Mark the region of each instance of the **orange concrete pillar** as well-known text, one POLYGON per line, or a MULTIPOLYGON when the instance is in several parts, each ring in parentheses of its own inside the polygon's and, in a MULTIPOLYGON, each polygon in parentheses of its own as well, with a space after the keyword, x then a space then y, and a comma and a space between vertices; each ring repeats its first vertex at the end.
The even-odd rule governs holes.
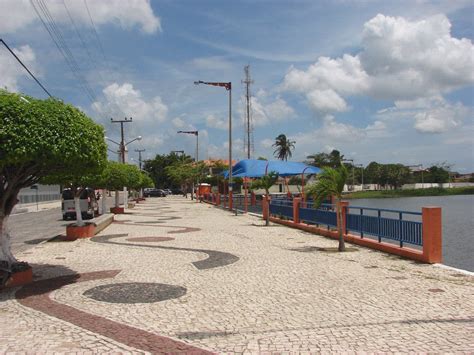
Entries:
POLYGON ((269 210, 269 206, 271 199, 271 197, 266 195, 263 195, 262 202, 262 211, 263 219, 266 220, 268 215, 269 215, 270 211, 269 210))
POLYGON ((423 255, 427 263, 442 263, 442 214, 441 207, 422 207, 422 216, 423 230, 422 234, 423 242, 423 255))
POLYGON ((299 213, 301 198, 295 197, 293 200, 293 219, 294 223, 300 223, 299 213))
POLYGON ((248 211, 248 191, 247 182, 248 181, 244 180, 244 209, 247 214, 248 211))
POLYGON ((233 191, 229 191, 229 210, 232 210, 233 206, 233 191))
POLYGON ((251 206, 255 206, 256 204, 256 196, 254 192, 252 190, 251 193, 251 206))
MULTIPOLYGON (((336 202, 341 206, 342 212, 341 221, 337 220, 338 226, 339 229, 339 223, 342 222, 342 229, 343 235, 346 234, 346 230, 347 222, 346 224, 347 218, 347 207, 349 204, 349 202, 347 201, 338 201, 340 202, 336 202)), ((337 212, 337 207, 336 209, 336 214, 337 212)))

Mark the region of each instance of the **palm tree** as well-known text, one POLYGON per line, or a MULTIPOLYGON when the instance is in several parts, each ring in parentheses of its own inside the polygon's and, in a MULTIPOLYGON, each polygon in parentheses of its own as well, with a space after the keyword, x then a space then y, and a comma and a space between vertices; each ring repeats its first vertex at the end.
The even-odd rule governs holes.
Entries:
POLYGON ((342 164, 336 169, 328 167, 323 168, 323 172, 319 175, 319 180, 314 184, 309 186, 307 193, 313 196, 315 203, 315 207, 319 207, 324 199, 331 196, 335 196, 336 200, 336 207, 339 243, 338 251, 345 251, 345 245, 343 237, 342 222, 342 208, 341 206, 342 194, 348 173, 347 168, 342 164))
POLYGON ((287 161, 288 157, 292 157, 292 150, 294 150, 296 141, 292 141, 288 139, 287 139, 286 135, 282 134, 280 134, 277 138, 276 136, 275 143, 271 146, 276 147, 274 154, 278 159, 287 161))
MULTIPOLYGON (((265 189, 265 194, 266 192, 265 198, 268 203, 269 190, 276 182, 278 179, 278 174, 273 171, 261 177, 260 179, 253 181, 250 187, 251 190, 260 189, 265 189)), ((270 225, 269 224, 269 210, 266 217, 266 226, 270 225)))

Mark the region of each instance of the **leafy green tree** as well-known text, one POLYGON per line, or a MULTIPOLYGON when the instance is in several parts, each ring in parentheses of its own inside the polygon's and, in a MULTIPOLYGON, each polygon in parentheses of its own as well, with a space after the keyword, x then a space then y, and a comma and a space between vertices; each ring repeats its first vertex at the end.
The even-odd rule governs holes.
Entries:
POLYGON ((20 189, 31 186, 49 175, 59 174, 65 172, 80 176, 94 173, 101 170, 106 159, 106 146, 103 128, 75 107, 55 99, 39 100, 29 97, 0 90, 0 262, 10 267, 17 262, 11 251, 10 240, 10 235, 7 231, 8 218, 17 202, 20 189))
POLYGON ((371 184, 380 184, 381 176, 381 164, 380 164, 376 162, 371 162, 365 169, 364 174, 364 178, 366 183, 371 184))
POLYGON ((408 182, 410 177, 410 169, 401 164, 386 164, 382 166, 382 179, 383 185, 390 185, 396 189, 400 187, 404 184, 408 182))
POLYGON ((192 161, 191 157, 186 155, 184 156, 180 156, 175 153, 171 153, 167 155, 156 155, 154 159, 147 160, 144 162, 143 169, 148 172, 154 183, 157 188, 175 188, 179 186, 174 180, 172 180, 166 172, 167 167, 179 162, 183 163, 184 162, 188 163, 192 161))
POLYGON ((326 167, 331 167, 336 168, 341 165, 342 161, 345 157, 337 150, 333 150, 329 153, 321 152, 307 156, 308 161, 306 163, 310 165, 316 166, 321 168, 326 167))
MULTIPOLYGON (((183 192, 188 191, 191 186, 197 181, 204 177, 207 170, 207 166, 202 162, 195 163, 193 162, 185 162, 179 161, 175 163, 166 167, 165 172, 170 180, 174 183, 180 185, 183 192)), ((193 200, 193 193, 195 192, 191 192, 191 197, 193 200)))
POLYGON ((292 150, 294 150, 296 141, 292 141, 288 139, 287 139, 286 135, 282 134, 276 137, 275 142, 272 146, 276 148, 274 152, 275 157, 276 157, 281 160, 287 161, 288 157, 292 157, 292 150))
POLYGON ((429 173, 425 174, 425 178, 424 180, 425 182, 436 183, 445 183, 449 182, 449 167, 448 169, 443 166, 434 165, 429 168, 428 167, 428 172, 429 173))
MULTIPOLYGON (((269 192, 269 189, 276 183, 278 179, 278 175, 276 172, 272 171, 271 172, 252 182, 250 186, 250 190, 263 189, 265 190, 265 198, 268 203, 269 192)), ((269 213, 267 213, 266 224, 267 227, 269 224, 269 213)))
POLYGON ((339 243, 338 250, 343 252, 345 249, 345 244, 343 236, 342 223, 342 208, 341 206, 342 194, 348 174, 347 168, 342 164, 336 169, 328 167, 323 168, 323 172, 320 174, 317 182, 309 186, 307 191, 309 195, 312 195, 314 199, 316 208, 320 206, 324 199, 335 196, 336 200, 336 207, 338 230, 339 243))
POLYGON ((141 171, 141 175, 139 189, 150 188, 154 186, 153 180, 151 178, 145 171, 141 171))
POLYGON ((115 207, 119 207, 119 192, 123 187, 128 185, 129 181, 127 164, 125 164, 113 161, 108 161, 106 166, 100 178, 101 183, 101 187, 105 188, 109 190, 115 191, 115 207))

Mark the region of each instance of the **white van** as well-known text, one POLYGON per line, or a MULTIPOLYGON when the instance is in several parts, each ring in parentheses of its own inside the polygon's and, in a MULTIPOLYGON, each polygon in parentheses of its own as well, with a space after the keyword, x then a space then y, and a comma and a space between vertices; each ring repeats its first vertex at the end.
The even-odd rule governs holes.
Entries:
MULTIPOLYGON (((81 191, 80 200, 80 207, 83 220, 84 219, 91 219, 98 214, 98 204, 94 190, 90 188, 85 188, 81 191)), ((70 189, 64 189, 62 193, 62 210, 63 220, 72 219, 76 219, 76 215, 74 197, 74 192, 70 189)))

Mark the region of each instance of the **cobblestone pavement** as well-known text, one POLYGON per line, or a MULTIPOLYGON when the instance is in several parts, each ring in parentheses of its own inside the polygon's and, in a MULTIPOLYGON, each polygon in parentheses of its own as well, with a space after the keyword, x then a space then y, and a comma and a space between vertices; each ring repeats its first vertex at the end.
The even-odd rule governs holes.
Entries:
POLYGON ((266 353, 403 352, 468 353, 474 351, 474 277, 451 270, 418 263, 352 245, 351 252, 336 253, 337 241, 277 225, 263 227, 263 221, 248 215, 235 216, 227 211, 178 197, 152 198, 119 216, 114 223, 93 239, 44 243, 17 257, 32 263, 37 282, 20 290, 11 289, 0 292, 0 353, 17 352, 42 353, 110 353, 266 353))

